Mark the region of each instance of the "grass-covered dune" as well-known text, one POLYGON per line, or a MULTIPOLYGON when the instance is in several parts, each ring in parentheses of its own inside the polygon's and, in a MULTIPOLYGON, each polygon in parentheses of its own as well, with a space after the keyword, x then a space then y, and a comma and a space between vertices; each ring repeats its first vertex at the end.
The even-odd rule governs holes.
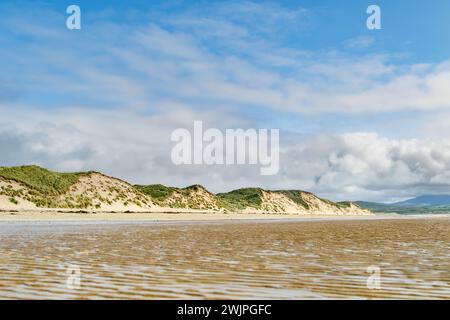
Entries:
POLYGON ((135 188, 144 194, 150 197, 154 203, 162 207, 180 208, 187 209, 199 209, 221 211, 226 211, 230 209, 222 200, 202 186, 197 184, 183 188, 169 187, 159 184, 155 184, 153 185, 135 185, 135 188))
POLYGON ((213 194, 201 185, 194 185, 183 188, 170 187, 159 184, 145 185, 132 185, 124 181, 92 171, 86 172, 64 173, 54 172, 38 166, 22 166, 18 167, 0 167, 0 210, 6 204, 19 208, 25 204, 31 204, 39 208, 70 208, 119 211, 142 210, 158 208, 177 208, 226 212, 267 212, 313 214, 367 214, 368 212, 349 202, 337 203, 318 197, 308 192, 297 190, 284 190, 272 191, 259 188, 243 188, 224 193, 213 194))
POLYGON ((71 173, 61 173, 50 171, 44 168, 38 166, 32 165, 31 166, 9 167, 0 167, 0 177, 21 183, 41 193, 52 195, 61 194, 67 191, 71 185, 75 184, 81 176, 89 174, 89 172, 71 173))
POLYGON ((146 203, 146 199, 140 199, 144 196, 130 185, 118 179, 112 178, 93 171, 84 172, 66 173, 54 172, 38 166, 32 165, 30 166, 8 167, 0 167, 0 196, 7 197, 10 203, 17 205, 19 208, 21 204, 31 204, 39 208, 52 208, 97 209, 120 202, 121 204, 146 203))
POLYGON ((234 190, 227 193, 222 193, 216 194, 230 209, 235 210, 243 210, 249 207, 259 209, 261 209, 263 192, 261 188, 244 188, 240 189, 234 190))
POLYGON ((146 195, 151 197, 157 201, 163 201, 170 197, 176 191, 182 189, 172 187, 168 187, 161 184, 156 184, 152 185, 135 185, 135 189, 136 188, 146 195))

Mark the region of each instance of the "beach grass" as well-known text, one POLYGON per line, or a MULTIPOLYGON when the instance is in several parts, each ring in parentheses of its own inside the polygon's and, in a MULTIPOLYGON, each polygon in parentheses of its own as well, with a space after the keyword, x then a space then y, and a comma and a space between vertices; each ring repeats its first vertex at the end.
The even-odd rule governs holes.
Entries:
POLYGON ((216 195, 228 206, 233 209, 242 210, 248 207, 254 208, 256 209, 260 209, 262 204, 262 198, 263 190, 260 188, 243 188, 239 189, 226 193, 220 193, 216 195))
POLYGON ((54 195, 62 194, 70 188, 70 186, 74 184, 78 181, 79 177, 88 173, 61 173, 55 172, 33 165, 29 166, 9 167, 0 167, 0 177, 21 183, 43 194, 54 195))

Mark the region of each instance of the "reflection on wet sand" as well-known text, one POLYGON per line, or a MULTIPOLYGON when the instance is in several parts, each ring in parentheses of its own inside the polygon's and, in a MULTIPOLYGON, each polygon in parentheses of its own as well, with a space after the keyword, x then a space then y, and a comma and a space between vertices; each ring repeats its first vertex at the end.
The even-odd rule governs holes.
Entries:
POLYGON ((260 299, 341 298, 450 298, 450 218, 441 219, 375 220, 284 222, 232 222, 185 224, 123 224, 76 226, 71 227, 10 224, 0 226, 0 298, 212 298, 260 299), (80 289, 68 289, 66 268, 71 264, 81 267, 81 285, 80 289), (381 289, 367 289, 368 266, 378 266, 381 271, 381 289))

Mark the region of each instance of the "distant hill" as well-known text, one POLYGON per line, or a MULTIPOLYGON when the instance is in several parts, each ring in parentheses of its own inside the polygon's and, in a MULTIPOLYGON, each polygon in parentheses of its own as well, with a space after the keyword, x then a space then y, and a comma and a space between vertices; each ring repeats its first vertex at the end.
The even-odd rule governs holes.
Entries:
POLYGON ((282 190, 274 191, 257 188, 245 188, 217 194, 212 193, 199 184, 183 188, 168 187, 160 184, 148 185, 132 185, 125 181, 96 172, 58 173, 36 166, 22 166, 20 167, 0 167, 0 210, 27 210, 57 208, 96 211, 113 211, 117 212, 136 211, 163 211, 169 208, 173 211, 184 210, 198 210, 212 212, 232 212, 302 214, 365 215, 372 213, 350 202, 335 203, 318 197, 311 193, 298 190, 282 190))
POLYGON ((398 207, 392 206, 386 204, 374 202, 362 201, 357 201, 354 203, 363 208, 365 208, 373 212, 396 212, 394 211, 398 209, 398 207))
POLYGON ((375 213, 387 213, 410 214, 439 214, 450 213, 450 196, 423 196, 404 201, 390 204, 386 204, 373 202, 359 201, 354 202, 362 208, 367 209, 375 213), (447 198, 449 202, 445 202, 447 198))
POLYGON ((422 195, 424 196, 420 196, 400 202, 398 202, 391 205, 400 206, 441 206, 445 205, 450 206, 450 195, 422 195))

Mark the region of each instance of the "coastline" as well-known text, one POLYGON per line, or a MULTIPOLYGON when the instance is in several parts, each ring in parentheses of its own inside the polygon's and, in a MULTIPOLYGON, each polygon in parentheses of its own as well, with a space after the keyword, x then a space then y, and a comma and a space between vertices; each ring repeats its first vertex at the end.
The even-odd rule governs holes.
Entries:
POLYGON ((98 212, 84 212, 67 211, 46 210, 42 211, 0 211, 0 222, 62 222, 81 222, 85 221, 98 222, 124 222, 128 223, 139 222, 170 222, 235 221, 249 220, 254 221, 304 221, 327 220, 369 220, 392 219, 436 218, 443 218, 450 217, 450 214, 443 214, 429 215, 431 214, 417 215, 383 214, 363 215, 323 215, 313 214, 305 215, 295 214, 251 213, 222 213, 200 212, 98 212))

